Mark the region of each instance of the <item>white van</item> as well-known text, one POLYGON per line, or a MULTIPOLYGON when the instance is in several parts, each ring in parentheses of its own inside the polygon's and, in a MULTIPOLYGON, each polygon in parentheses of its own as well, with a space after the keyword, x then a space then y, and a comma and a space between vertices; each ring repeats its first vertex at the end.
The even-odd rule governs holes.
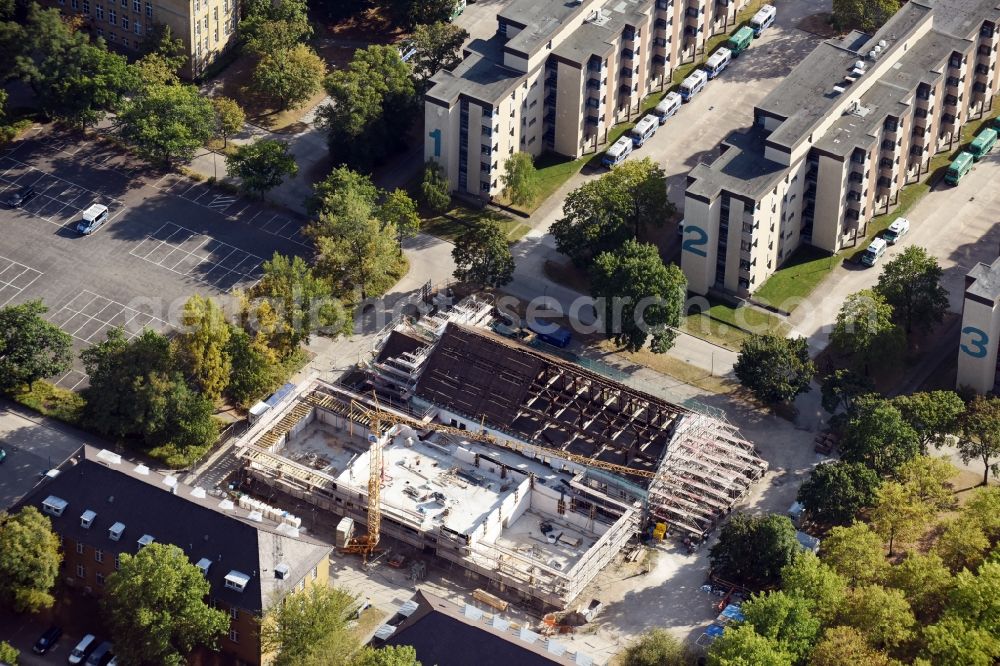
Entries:
POLYGON ((884 233, 882 237, 887 243, 893 245, 904 235, 910 230, 910 222, 905 218, 901 217, 893 221, 884 233))
POLYGON ((670 117, 674 115, 680 107, 682 103, 681 96, 676 92, 670 91, 664 98, 655 108, 653 113, 657 116, 661 125, 670 117))
POLYGON ((635 148, 641 147, 648 139, 654 135, 659 126, 659 122, 656 116, 650 114, 645 116, 637 122, 634 128, 628 133, 633 143, 635 148))
POLYGON ((732 58, 732 53, 727 47, 721 47, 711 55, 704 66, 708 79, 714 79, 725 70, 732 58))
POLYGON ((680 96, 684 102, 688 102, 696 94, 704 88, 708 80, 707 73, 702 69, 695 69, 681 84, 679 90, 680 96))
POLYGON ((107 206, 94 203, 82 212, 82 220, 77 224, 76 228, 78 232, 84 235, 92 234, 108 220, 109 212, 107 206))
POLYGON ((88 656, 95 646, 97 638, 92 634, 86 634, 72 650, 68 657, 68 663, 73 664, 80 664, 88 656))
POLYGON ((869 267, 874 266, 877 261, 885 252, 887 248, 886 241, 881 238, 875 238, 861 256, 861 263, 869 267))
POLYGON ((628 135, 620 137, 611 147, 610 145, 601 161, 604 165, 611 168, 620 164, 632 152, 633 146, 633 141, 628 135))
POLYGON ((776 16, 776 8, 772 5, 765 5, 750 19, 750 26, 754 33, 755 38, 760 36, 764 30, 772 25, 776 16))

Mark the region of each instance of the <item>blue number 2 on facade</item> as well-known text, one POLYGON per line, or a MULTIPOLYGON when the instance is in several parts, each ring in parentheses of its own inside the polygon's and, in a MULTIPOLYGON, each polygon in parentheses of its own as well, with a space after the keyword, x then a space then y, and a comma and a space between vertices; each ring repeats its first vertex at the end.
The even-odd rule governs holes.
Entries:
POLYGON ((441 138, 442 134, 440 129, 436 129, 430 132, 429 131, 429 135, 434 141, 434 158, 440 158, 441 150, 441 138))
POLYGON ((695 255, 702 257, 707 257, 707 253, 703 250, 698 248, 707 244, 708 240, 708 234, 702 229, 696 226, 685 224, 682 231, 684 235, 692 234, 693 237, 685 239, 682 245, 682 251, 687 251, 695 255))
POLYGON ((967 341, 962 343, 960 347, 963 352, 974 358, 982 358, 986 356, 988 352, 987 346, 989 342, 989 335, 977 327, 968 326, 962 329, 962 336, 966 335, 970 336, 967 341))

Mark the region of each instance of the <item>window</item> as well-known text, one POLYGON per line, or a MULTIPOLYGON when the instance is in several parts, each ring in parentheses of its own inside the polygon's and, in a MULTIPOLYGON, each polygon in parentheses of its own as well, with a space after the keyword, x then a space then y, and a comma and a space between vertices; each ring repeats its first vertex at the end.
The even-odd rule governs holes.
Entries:
POLYGON ((89 0, 83 0, 82 4, 83 12, 87 14, 90 14, 90 4, 89 0))
POLYGON ((207 15, 203 19, 203 25, 206 30, 206 32, 209 26, 209 20, 207 15))
POLYGON ((99 549, 95 549, 95 554, 94 552, 95 560, 95 561, 99 563, 103 562, 103 551, 99 549))
POLYGON ((312 579, 315 580, 318 578, 318 567, 314 567, 312 570, 311 575, 312 573, 312 579))
POLYGON ((78 542, 76 544, 76 550, 77 554, 83 554, 85 549, 84 543, 78 542))
POLYGON ((213 8, 213 19, 217 21, 218 21, 219 15, 218 10, 218 6, 217 6, 213 8))
POLYGON ((145 10, 146 16, 151 19, 153 15, 152 6, 151 2, 146 2, 145 5, 145 10))
POLYGON ((952 87, 957 87, 960 83, 959 77, 949 76, 946 81, 947 86, 952 87))
POLYGON ((890 158, 884 158, 880 160, 880 166, 886 168, 891 168, 893 165, 893 160, 890 158))
POLYGON ((960 68, 963 62, 963 58, 960 54, 954 53, 949 60, 949 66, 953 68, 960 68))
POLYGON ((142 9, 140 0, 133 0, 133 12, 137 13, 141 13, 142 9))
POLYGON ((96 32, 99 37, 103 37, 104 33, 104 32, 103 28, 99 27, 97 27, 96 30, 96 32))
POLYGON ((115 9, 109 9, 109 13, 108 22, 112 25, 117 25, 117 17, 115 9))
POLYGON ((123 8, 127 8, 128 6, 128 0, 121 0, 121 5, 123 8))
POLYGON ((234 643, 238 643, 239 641, 239 633, 235 630, 230 630, 229 635, 229 640, 234 643))
POLYGON ((224 3, 224 13, 228 13, 229 11, 229 0, 225 0, 224 3))
POLYGON ((75 10, 79 8, 79 4, 78 0, 71 0, 71 7, 75 10))
POLYGON ((201 32, 201 24, 199 23, 197 23, 195 27, 195 29, 196 35, 200 36, 201 32))
POLYGON ((76 567, 76 574, 78 578, 85 578, 85 568, 82 564, 78 564, 76 567))
POLYGON ((200 11, 200 0, 195 0, 194 5, 194 9, 195 13, 199 13, 200 11))
POLYGON ((116 553, 114 561, 114 566, 115 570, 119 570, 120 568, 120 555, 116 553))
POLYGON ((116 42, 117 40, 117 36, 116 32, 110 32, 109 35, 109 41, 112 42, 116 42))
POLYGON ((957 96, 953 95, 947 95, 945 98, 945 104, 949 106, 953 106, 957 105, 958 101, 957 96))
POLYGON ((482 192, 489 192, 490 187, 490 183, 487 181, 481 181, 480 188, 482 192))
POLYGON ((239 614, 238 608, 234 607, 230 607, 230 616, 232 620, 238 620, 239 614))
POLYGON ((133 25, 134 30, 134 34, 141 35, 141 31, 142 27, 141 23, 139 21, 135 21, 133 25))
POLYGON ((102 5, 96 5, 95 7, 96 11, 96 15, 97 19, 102 20, 104 19, 104 9, 102 5))
POLYGON ((884 123, 884 129, 890 132, 894 132, 897 130, 898 124, 897 118, 888 117, 884 123))
POLYGON ((916 117, 921 118, 925 118, 929 115, 927 109, 919 108, 917 108, 915 112, 916 117))
POLYGON ((129 19, 125 16, 122 17, 122 22, 121 24, 123 29, 128 30, 129 28, 129 19))
POLYGON ((215 42, 217 43, 219 40, 219 32, 217 27, 214 31, 214 35, 213 37, 215 42))

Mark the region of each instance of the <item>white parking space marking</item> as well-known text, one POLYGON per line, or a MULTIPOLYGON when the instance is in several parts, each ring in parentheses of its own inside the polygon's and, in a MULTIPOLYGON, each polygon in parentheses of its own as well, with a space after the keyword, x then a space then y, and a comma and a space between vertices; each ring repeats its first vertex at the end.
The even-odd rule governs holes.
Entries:
POLYGON ((43 273, 28 266, 4 257, 0 256, 0 307, 7 305, 38 279, 43 273))
POLYGON ((75 390, 83 384, 89 379, 88 375, 78 370, 70 370, 55 381, 55 386, 56 385, 69 390, 75 390))
POLYGON ((124 203, 117 199, 100 194, 68 181, 39 170, 32 166, 9 157, 2 157, 0 161, 0 197, 27 185, 33 185, 37 194, 19 209, 58 227, 69 227, 76 223, 79 212, 93 203, 101 203, 107 206, 109 210, 108 224, 124 211, 124 203))
POLYGON ((239 286, 246 288, 257 282, 262 274, 261 265, 263 261, 260 257, 206 235, 200 234, 176 224, 168 222, 130 251, 132 255, 178 274, 188 277, 225 292, 239 286))
POLYGON ((128 339, 134 338, 147 327, 162 332, 169 328, 166 322, 146 312, 130 307, 87 290, 83 290, 62 307, 49 316, 49 320, 77 339, 87 344, 96 344, 106 339, 107 332, 111 329, 121 327, 128 339))

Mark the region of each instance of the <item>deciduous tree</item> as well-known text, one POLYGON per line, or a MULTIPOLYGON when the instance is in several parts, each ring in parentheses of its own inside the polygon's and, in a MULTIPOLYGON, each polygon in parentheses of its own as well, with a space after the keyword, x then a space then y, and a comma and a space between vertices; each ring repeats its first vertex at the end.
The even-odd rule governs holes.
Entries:
POLYGON ((950 481, 959 471, 944 457, 918 456, 900 465, 896 476, 913 498, 927 505, 931 511, 938 511, 951 508, 955 503, 952 486, 950 481))
POLYGON ((367 170, 381 162, 404 145, 409 128, 416 115, 416 93, 409 65, 403 61, 395 47, 375 45, 356 51, 349 67, 332 72, 326 79, 324 84, 332 102, 319 110, 318 116, 328 131, 328 141, 333 158, 336 162, 367 170))
POLYGON ((118 117, 123 138, 133 144, 140 155, 152 160, 170 164, 177 160, 187 161, 192 158, 196 149, 204 145, 212 136, 215 130, 215 112, 209 99, 202 96, 198 88, 192 85, 152 85, 125 103, 118 117))
POLYGON ((857 367, 868 375, 872 362, 891 363, 901 355, 905 345, 905 337, 902 331, 892 320, 893 311, 882 295, 870 290, 863 290, 847 296, 840 310, 831 337, 831 342, 838 348, 850 354, 857 367))
POLYGON ((1000 541, 1000 487, 981 487, 973 492, 963 508, 963 515, 976 522, 992 542, 1000 541))
POLYGON ((218 638, 230 628, 228 613, 211 608, 205 601, 211 588, 202 573, 179 547, 169 544, 152 543, 144 547, 136 555, 120 554, 120 568, 108 577, 105 594, 102 600, 105 616, 115 644, 115 653, 121 662, 130 664, 153 663, 178 666, 185 663, 187 654, 198 645, 214 646, 218 638))
POLYGON ((951 592, 945 614, 945 618, 959 618, 995 636, 1000 636, 1000 562, 987 562, 982 565, 976 574, 967 570, 960 571, 955 577, 955 585, 951 592))
POLYGON ((533 159, 529 153, 517 152, 507 158, 504 163, 504 171, 501 176, 501 180, 504 186, 502 194, 511 204, 518 206, 529 206, 537 196, 539 191, 538 173, 534 166, 533 159))
POLYGON ((842 408, 850 412, 857 397, 874 392, 874 384, 869 377, 849 369, 838 369, 829 375, 823 378, 821 387, 822 399, 822 404, 825 410, 832 414, 842 408))
POLYGON ((929 445, 939 446, 945 442, 948 435, 958 434, 961 417, 965 411, 965 404, 955 391, 931 391, 899 396, 893 399, 893 403, 899 410, 903 417, 919 435, 923 454, 927 452, 929 445))
POLYGON ((18 659, 20 654, 19 650, 15 648, 9 643, 5 641, 0 641, 0 662, 12 666, 18 666, 18 659))
POLYGON ((313 49, 304 44, 297 44, 287 49, 280 49, 264 54, 260 59, 253 72, 252 87, 259 95, 276 101, 279 110, 299 107, 311 98, 321 89, 326 70, 326 65, 313 49))
POLYGON ((803 597, 781 591, 773 591, 754 595, 742 605, 741 609, 748 623, 753 626, 757 633, 775 642, 783 652, 789 654, 798 662, 804 659, 816 640, 820 629, 820 620, 812 614, 812 603, 803 597))
POLYGON ((57 579, 61 558, 59 537, 52 531, 50 519, 33 506, 26 506, 15 514, 0 513, 0 603, 19 613, 27 612, 34 613, 51 607, 55 601, 51 593, 57 579))
POLYGON ((247 408, 278 387, 281 380, 275 352, 262 345, 256 344, 254 340, 242 327, 230 326, 230 337, 226 351, 231 359, 231 369, 226 393, 240 406, 247 408))
POLYGON ((749 624, 744 623, 727 627, 723 634, 713 642, 708 651, 708 666, 791 666, 795 663, 793 656, 783 651, 778 643, 757 633, 749 624))
POLYGON ((833 0, 833 19, 838 28, 843 31, 858 29, 872 35, 880 27, 899 9, 899 0, 833 0))
POLYGON ((69 369, 72 362, 72 337, 41 317, 48 310, 40 301, 36 300, 0 308, 0 390, 11 390, 26 384, 31 385, 37 380, 62 373, 69 369))
POLYGON ((602 253, 595 258, 590 273, 591 294, 597 299, 597 306, 604 333, 629 351, 639 351, 649 339, 651 351, 662 354, 672 347, 676 336, 676 328, 680 325, 686 294, 687 280, 676 264, 664 265, 656 246, 628 239, 616 250, 602 253))
POLYGON ((494 288, 508 284, 513 278, 515 265, 506 234, 497 221, 485 220, 466 231, 458 238, 452 251, 452 256, 456 266, 454 274, 457 280, 494 288))
POLYGON ((235 100, 222 96, 212 98, 212 103, 216 116, 216 134, 224 140, 224 146, 228 146, 228 138, 242 131, 246 119, 245 112, 235 100))
POLYGON ((288 50, 309 39, 313 32, 308 16, 308 8, 305 0, 280 0, 273 2, 266 0, 250 0, 245 7, 245 15, 240 24, 240 35, 248 50, 259 55, 269 54, 282 50, 288 50))
POLYGON ((975 521, 965 516, 945 522, 944 529, 935 546, 935 550, 945 564, 953 571, 959 571, 963 569, 974 571, 982 564, 985 555, 991 544, 981 528, 975 521))
POLYGON ((893 650, 913 638, 916 621, 911 608, 901 591, 876 585, 869 585, 853 589, 847 596, 840 615, 842 623, 858 630, 874 648, 884 650, 893 650))
POLYGON ((904 249, 902 253, 885 264, 875 289, 892 308, 894 318, 909 334, 915 327, 919 330, 928 330, 942 321, 948 306, 947 292, 940 283, 943 272, 936 259, 928 254, 924 247, 910 246, 904 249))
POLYGON ((924 624, 934 621, 939 617, 947 602, 950 591, 954 584, 954 580, 948 568, 937 553, 924 554, 912 551, 899 563, 889 568, 886 581, 887 585, 903 592, 919 620, 924 624))
POLYGON ((346 666, 358 646, 357 640, 347 626, 351 614, 357 606, 357 601, 353 596, 338 588, 316 585, 312 585, 303 591, 297 592, 288 597, 285 602, 274 606, 267 621, 261 624, 260 634, 262 647, 265 652, 276 652, 274 666, 296 666, 314 655, 319 655, 316 648, 323 646, 323 656, 331 666, 346 666))
POLYGON ((417 25, 414 29, 410 40, 416 52, 413 59, 415 73, 424 82, 441 69, 451 70, 462 61, 461 48, 469 34, 465 29, 451 23, 441 21, 431 24, 417 25))
POLYGON ((801 597, 811 602, 814 614, 826 625, 832 623, 842 603, 847 590, 847 583, 844 578, 823 562, 813 552, 802 552, 781 570, 782 590, 801 597))
POLYGON ((687 646, 665 630, 657 628, 645 632, 627 647, 621 658, 621 666, 688 666, 692 661, 691 651, 687 646))
POLYGON ((195 294, 186 302, 182 315, 182 328, 173 341, 179 362, 192 383, 208 400, 215 402, 220 399, 228 384, 232 361, 228 348, 230 328, 220 307, 211 299, 195 294))
POLYGON ((439 214, 447 211, 451 207, 450 187, 449 183, 443 172, 442 167, 433 161, 428 161, 425 165, 424 173, 421 185, 421 199, 423 204, 432 211, 439 214))
POLYGON ((855 412, 847 422, 841 445, 842 457, 845 461, 863 463, 881 475, 887 475, 896 471, 901 465, 919 454, 919 442, 918 435, 905 421, 897 408, 887 401, 878 398, 861 402, 855 405, 855 412))
POLYGON ((419 231, 421 219, 418 213, 416 204, 413 200, 404 190, 398 188, 385 194, 383 199, 376 209, 375 215, 384 226, 392 225, 396 228, 400 252, 402 252, 402 244, 405 239, 416 235, 419 231))
POLYGON ((969 623, 959 618, 951 617, 943 620, 939 623, 924 627, 922 631, 923 655, 934 664, 940 664, 978 666, 993 666, 1000 661, 1000 638, 981 627, 969 623))
POLYGON ((983 486, 987 485, 990 472, 997 474, 1000 467, 1000 398, 978 396, 970 403, 961 423, 961 435, 958 441, 959 452, 965 464, 974 459, 982 460, 984 466, 983 486))
POLYGON ((597 254, 618 249, 626 240, 638 238, 643 231, 661 225, 674 214, 675 208, 666 195, 665 173, 661 167, 650 159, 627 161, 599 179, 585 183, 567 196, 563 206, 563 216, 550 227, 558 250, 571 258, 577 266, 586 267, 597 254))
POLYGON ((431 24, 450 20, 456 5, 456 0, 389 0, 388 5, 394 17, 399 24, 405 27, 411 27, 421 24, 431 24))
MULTIPOLYGON (((387 645, 378 649, 365 646, 354 658, 351 666, 421 666, 421 662, 417 660, 416 650, 411 646, 406 645, 398 646, 387 645)), ((323 661, 324 665, 328 663, 323 661)))
POLYGON ((744 386, 751 390, 758 399, 768 403, 792 401, 798 394, 808 392, 816 369, 809 355, 807 340, 801 337, 792 339, 770 334, 752 334, 744 340, 733 370, 736 376, 744 386))
POLYGON ((870 529, 868 524, 857 522, 848 527, 834 527, 822 541, 820 554, 821 560, 843 577, 853 586, 881 582, 884 577, 888 567, 884 554, 882 541, 879 535, 870 529))
POLYGON ((796 530, 787 516, 773 514, 768 516, 756 517, 737 512, 721 529, 718 542, 711 548, 710 556, 714 572, 723 579, 753 587, 766 587, 778 582, 783 567, 792 561, 800 547, 796 538, 796 530))
POLYGON ((797 498, 807 511, 810 518, 819 523, 835 525, 851 523, 863 509, 873 506, 876 499, 876 493, 881 481, 876 473, 863 464, 838 461, 816 466, 799 490, 797 498))
POLYGON ((251 143, 238 146, 234 152, 225 157, 228 174, 239 178, 242 189, 255 195, 260 196, 281 184, 286 176, 295 176, 298 172, 298 166, 293 156, 289 154, 286 143, 276 140, 260 139, 251 143))
POLYGON ((876 504, 871 515, 872 527, 888 542, 889 556, 893 555, 895 545, 900 542, 908 543, 919 536, 927 526, 927 522, 931 515, 930 508, 903 485, 895 481, 889 481, 882 484, 877 494, 876 504))
POLYGON ((875 650, 869 646, 864 636, 856 629, 846 626, 828 627, 824 632, 821 639, 814 647, 810 653, 808 662, 810 666, 858 666, 862 664, 866 666, 891 666, 895 663, 883 652, 875 650))

